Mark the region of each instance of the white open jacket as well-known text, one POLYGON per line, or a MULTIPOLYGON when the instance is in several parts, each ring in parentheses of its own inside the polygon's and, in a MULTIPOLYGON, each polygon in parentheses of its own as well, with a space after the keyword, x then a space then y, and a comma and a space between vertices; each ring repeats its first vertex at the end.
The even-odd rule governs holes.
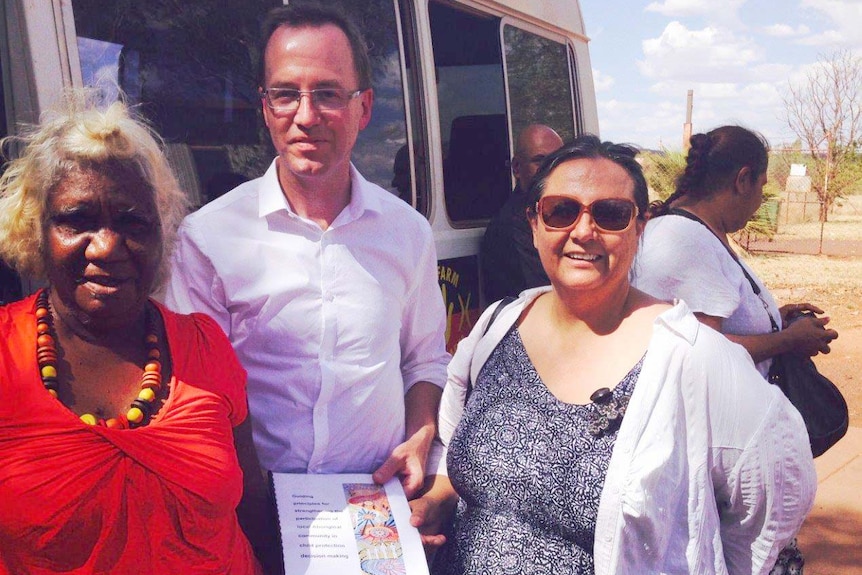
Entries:
MULTIPOLYGON (((768 574, 780 550, 793 538, 814 501, 816 477, 804 421, 778 388, 767 383, 757 371, 747 351, 699 322, 681 301, 655 319, 651 340, 613 451, 599 505, 594 548, 596 574, 768 574)), ((550 288, 537 288, 525 292, 501 312, 483 338, 484 331, 496 303, 488 308, 468 337, 461 342, 451 362, 438 416, 440 441, 433 446, 427 473, 446 474, 446 448, 463 413, 468 379, 475 382, 481 367, 530 301, 550 288)))

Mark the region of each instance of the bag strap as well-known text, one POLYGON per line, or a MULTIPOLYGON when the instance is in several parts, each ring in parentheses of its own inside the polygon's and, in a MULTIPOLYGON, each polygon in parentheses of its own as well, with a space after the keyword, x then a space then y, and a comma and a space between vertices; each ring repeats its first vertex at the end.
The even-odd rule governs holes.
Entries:
POLYGON ((504 308, 516 300, 517 298, 513 296, 506 296, 501 300, 495 308, 490 317, 483 331, 483 337, 486 335, 490 328, 504 308))
POLYGON ((741 270, 751 287, 753 292, 761 302, 770 320, 772 332, 776 332, 780 330, 775 320, 769 310, 768 304, 762 297, 760 287, 744 267, 737 254, 700 218, 694 214, 686 210, 678 208, 671 208, 666 214, 680 216, 701 224, 715 236, 731 257, 739 266, 741 270))
MULTIPOLYGON (((486 324, 482 333, 482 338, 486 335, 492 325, 504 309, 506 307, 516 300, 517 298, 513 296, 506 296, 499 302, 491 314, 487 323, 486 324)), ((467 388, 465 399, 465 404, 471 393, 473 388, 471 376, 472 372, 472 361, 471 359, 470 373, 468 373, 467 388)))

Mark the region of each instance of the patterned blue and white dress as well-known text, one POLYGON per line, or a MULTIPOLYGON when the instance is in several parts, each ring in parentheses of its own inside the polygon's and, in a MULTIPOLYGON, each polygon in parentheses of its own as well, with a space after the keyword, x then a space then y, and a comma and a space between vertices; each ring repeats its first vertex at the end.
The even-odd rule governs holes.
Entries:
MULTIPOLYGON (((593 543, 599 500, 618 428, 613 427, 596 437, 588 430, 595 421, 597 408, 595 404, 578 405, 561 402, 544 385, 526 353, 517 328, 513 327, 493 352, 479 374, 461 420, 450 443, 447 462, 450 479, 460 496, 453 533, 434 560, 434 575, 490 574, 594 574, 593 543)), ((627 402, 640 372, 643 358, 613 390, 613 401, 627 402)))

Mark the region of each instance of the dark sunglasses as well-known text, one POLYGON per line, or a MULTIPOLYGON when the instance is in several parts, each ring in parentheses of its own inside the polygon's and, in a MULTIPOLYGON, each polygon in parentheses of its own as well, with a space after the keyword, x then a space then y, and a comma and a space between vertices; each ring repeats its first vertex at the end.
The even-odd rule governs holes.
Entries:
POLYGON ((612 198, 601 199, 585 205, 568 196, 557 196, 551 195, 540 198, 536 205, 536 212, 542 223, 548 228, 561 230, 574 227, 583 213, 589 213, 597 227, 601 230, 607 232, 621 232, 627 230, 638 214, 638 208, 632 200, 612 198))

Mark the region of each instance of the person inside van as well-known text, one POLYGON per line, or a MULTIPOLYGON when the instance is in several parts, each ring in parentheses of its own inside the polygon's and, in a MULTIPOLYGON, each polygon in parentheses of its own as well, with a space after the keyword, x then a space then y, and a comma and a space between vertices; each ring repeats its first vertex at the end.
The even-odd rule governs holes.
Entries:
POLYGON ((263 24, 260 90, 263 117, 278 155, 263 176, 241 185, 187 217, 181 227, 166 299, 169 307, 185 312, 198 311, 211 315, 226 332, 248 374, 249 405, 255 420, 254 438, 262 466, 269 471, 300 473, 372 473, 380 484, 398 474, 409 498, 422 487, 427 454, 436 432, 436 415, 449 357, 445 349, 445 312, 437 281, 437 253, 428 221, 408 204, 363 177, 349 160, 358 134, 370 122, 373 99, 370 64, 364 41, 354 25, 332 9, 293 4, 273 9, 263 24))
POLYGON ((486 302, 490 303, 508 296, 517 296, 525 289, 549 284, 548 278, 541 264, 535 247, 526 213, 529 203, 529 190, 535 175, 544 158, 563 144, 562 139, 552 128, 538 123, 524 128, 516 139, 516 146, 511 165, 516 184, 509 198, 495 217, 491 219, 486 229, 481 246, 480 261, 483 290, 486 302))
POLYGON ((413 522, 427 531, 458 500, 453 533, 446 538, 426 533, 425 544, 444 544, 434 562, 435 575, 459 575, 482 572, 601 574, 624 573, 767 574, 781 549, 792 539, 812 505, 817 483, 803 420, 779 389, 763 380, 746 351, 699 321, 684 303, 666 304, 630 286, 629 274, 648 211, 647 186, 634 149, 583 135, 549 156, 536 176, 529 215, 535 245, 551 286, 528 290, 495 316, 496 306, 489 308, 454 354, 438 420, 442 452, 430 492, 414 504, 413 522))

